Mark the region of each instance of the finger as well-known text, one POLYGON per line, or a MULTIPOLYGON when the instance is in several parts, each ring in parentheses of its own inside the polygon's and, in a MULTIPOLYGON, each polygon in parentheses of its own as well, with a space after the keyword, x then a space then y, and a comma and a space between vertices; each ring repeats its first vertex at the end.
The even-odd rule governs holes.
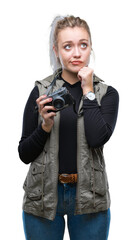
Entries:
POLYGON ((45 122, 46 121, 49 119, 50 121, 52 118, 52 121, 55 116, 56 116, 56 112, 52 112, 48 113, 48 111, 45 115, 44 113, 43 116, 42 116, 45 122))
POLYGON ((47 117, 50 118, 54 118, 52 117, 56 116, 56 112, 49 112, 51 113, 47 113, 47 117))
POLYGON ((50 106, 46 105, 48 106, 44 106, 41 111, 44 113, 48 112, 49 110, 52 111, 56 111, 55 107, 54 106, 50 106))
POLYGON ((79 75, 77 76, 80 81, 82 81, 82 77, 79 75))
POLYGON ((47 97, 47 95, 44 95, 40 96, 38 99, 37 97, 36 103, 39 104, 39 102, 43 99, 47 97))
POLYGON ((45 99, 46 98, 42 99, 39 103, 39 105, 44 105, 52 101, 52 98, 47 98, 45 99))
POLYGON ((44 100, 40 100, 40 103, 39 100, 37 104, 38 106, 39 112, 44 108, 45 104, 47 104, 52 101, 52 98, 49 98, 45 99, 44 97, 44 100))
POLYGON ((81 82, 82 79, 81 72, 79 71, 77 75, 78 78, 81 82))

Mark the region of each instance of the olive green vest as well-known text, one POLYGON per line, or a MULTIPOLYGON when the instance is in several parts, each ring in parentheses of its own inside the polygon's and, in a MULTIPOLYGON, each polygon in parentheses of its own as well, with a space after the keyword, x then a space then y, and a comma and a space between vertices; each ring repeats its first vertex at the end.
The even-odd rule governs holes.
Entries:
MULTIPOLYGON (((58 112, 54 118, 54 124, 41 154, 31 164, 26 178, 23 187, 25 191, 23 206, 24 211, 39 216, 46 218, 50 220, 54 220, 56 214, 56 210, 58 201, 58 193, 57 189, 58 183, 59 159, 58 160, 59 144, 59 134, 60 112, 58 112)), ((79 214, 83 214, 97 212, 105 210, 110 207, 110 197, 109 193, 107 176, 105 168, 105 163, 103 153, 103 146, 98 148, 91 148, 88 144, 85 135, 84 122, 84 118, 82 115, 77 118, 77 167, 78 177, 76 193, 75 215, 79 214)), ((94 89, 97 101, 100 106, 101 104, 101 99, 106 93, 108 86, 103 83, 101 79, 94 75, 94 89)), ((39 95, 44 94, 46 90, 56 75, 52 75, 40 81, 38 81, 35 83, 39 90, 39 95)), ((59 88, 63 86, 64 82, 63 80, 57 79, 52 91, 58 90, 59 88)), ((78 113, 82 112, 83 100, 83 96, 82 98, 79 107, 78 113)), ((39 123, 42 121, 41 116, 39 116, 39 123)))

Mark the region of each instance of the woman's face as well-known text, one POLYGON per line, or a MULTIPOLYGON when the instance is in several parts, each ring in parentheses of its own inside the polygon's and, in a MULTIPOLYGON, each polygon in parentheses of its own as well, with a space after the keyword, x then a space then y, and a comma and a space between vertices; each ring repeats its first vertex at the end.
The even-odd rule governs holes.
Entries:
POLYGON ((59 59, 63 69, 71 72, 76 73, 83 67, 88 66, 90 58, 91 49, 91 45, 90 38, 88 33, 85 28, 80 27, 76 27, 72 28, 68 27, 59 32, 58 35, 58 43, 57 50, 54 46, 54 50, 56 55, 59 59))

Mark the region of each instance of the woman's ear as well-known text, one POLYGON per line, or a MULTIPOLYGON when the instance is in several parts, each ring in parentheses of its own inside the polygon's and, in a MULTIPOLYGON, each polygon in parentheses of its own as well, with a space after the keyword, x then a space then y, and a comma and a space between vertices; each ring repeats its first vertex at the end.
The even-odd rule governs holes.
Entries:
POLYGON ((58 52, 56 47, 55 46, 54 44, 53 46, 53 50, 57 58, 58 58, 58 52))

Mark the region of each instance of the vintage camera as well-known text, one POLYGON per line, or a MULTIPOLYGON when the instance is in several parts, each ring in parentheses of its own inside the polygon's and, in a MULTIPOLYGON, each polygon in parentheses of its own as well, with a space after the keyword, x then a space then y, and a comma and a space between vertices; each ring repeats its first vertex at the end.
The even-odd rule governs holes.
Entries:
MULTIPOLYGON (((52 99, 52 101, 51 102, 44 105, 45 106, 54 106, 56 110, 54 112, 60 111, 61 110, 73 104, 75 104, 75 100, 74 99, 67 89, 66 87, 63 87, 58 90, 52 93, 45 98, 46 99, 51 97, 52 99)), ((48 112, 52 112, 51 111, 53 112, 53 110, 49 110, 48 112)))

